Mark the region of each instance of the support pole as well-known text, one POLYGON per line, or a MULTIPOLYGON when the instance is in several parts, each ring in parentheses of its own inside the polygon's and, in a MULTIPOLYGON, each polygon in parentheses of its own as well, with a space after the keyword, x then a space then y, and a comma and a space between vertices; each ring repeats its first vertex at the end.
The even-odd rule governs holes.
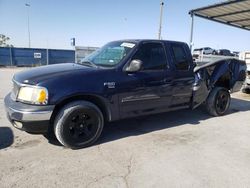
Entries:
POLYGON ((194 20, 194 15, 195 14, 191 13, 191 27, 190 40, 190 49, 192 53, 193 41, 193 34, 194 20))
POLYGON ((48 39, 46 39, 47 48, 46 51, 46 62, 48 66, 49 64, 49 48, 48 39))
POLYGON ((47 46, 46 54, 47 56, 46 57, 47 61, 47 65, 49 65, 49 50, 47 46))
POLYGON ((77 63, 77 47, 75 46, 74 45, 75 49, 75 63, 77 63))
POLYGON ((28 28, 28 41, 29 49, 31 47, 31 43, 30 34, 30 23, 29 12, 30 4, 26 3, 25 5, 27 8, 27 14, 28 28))
POLYGON ((159 29, 158 38, 160 41, 162 37, 161 37, 162 23, 163 9, 164 4, 163 0, 161 0, 160 7, 160 18, 159 29))
POLYGON ((11 46, 9 47, 10 53, 10 60, 11 68, 13 65, 13 59, 12 54, 12 50, 11 46))

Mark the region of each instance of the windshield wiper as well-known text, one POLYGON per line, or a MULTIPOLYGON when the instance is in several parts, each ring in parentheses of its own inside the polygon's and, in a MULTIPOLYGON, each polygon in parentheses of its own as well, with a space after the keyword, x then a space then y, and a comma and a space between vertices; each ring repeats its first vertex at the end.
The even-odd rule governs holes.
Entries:
POLYGON ((98 66, 92 62, 88 60, 86 60, 79 63, 85 65, 90 65, 92 67, 98 68, 98 66))

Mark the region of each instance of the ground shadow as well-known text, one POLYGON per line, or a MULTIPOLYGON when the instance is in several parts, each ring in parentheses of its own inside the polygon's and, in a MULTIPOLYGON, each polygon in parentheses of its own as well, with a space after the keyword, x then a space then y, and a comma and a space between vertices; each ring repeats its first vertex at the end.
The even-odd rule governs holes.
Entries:
POLYGON ((146 134, 152 132, 161 130, 173 127, 182 126, 186 124, 190 124, 197 125, 203 120, 210 118, 210 116, 205 113, 203 107, 195 110, 183 110, 165 113, 152 115, 138 118, 124 120, 110 123, 105 127, 101 138, 97 144, 100 144, 132 136, 136 136, 146 134))
MULTIPOLYGON (((190 109, 158 114, 137 118, 122 120, 106 124, 103 131, 102 135, 95 145, 97 145, 128 137, 132 136, 136 136, 173 127, 182 126, 186 126, 186 124, 198 125, 202 121, 211 118, 217 118, 215 117, 211 117, 206 111, 205 106, 202 106, 194 110, 190 110, 190 109)), ((231 106, 226 116, 241 111, 250 111, 250 101, 246 100, 233 98, 231 102, 231 106)), ((53 135, 49 137, 49 143, 54 145, 61 146, 61 145, 53 135)))
POLYGON ((250 111, 250 94, 247 98, 249 99, 247 100, 235 98, 232 98, 231 101, 230 110, 229 108, 229 113, 241 111, 250 111))
MULTIPOLYGON (((211 117, 206 111, 205 105, 194 110, 190 110, 190 109, 171 112, 138 118, 119 121, 110 123, 105 127, 101 138, 97 144, 100 144, 120 139, 131 136, 135 136, 145 134, 152 132, 169 128, 179 126, 184 126, 187 124, 198 125, 203 120, 211 118, 217 118, 215 117, 211 117)), ((231 106, 226 115, 228 115, 242 111, 250 111, 250 101, 241 99, 232 98, 231 102, 231 106)))
POLYGON ((0 150, 3 149, 7 148, 12 145, 14 141, 14 137, 13 132, 9 127, 0 127, 0 150))
POLYGON ((49 143, 56 146, 62 146, 62 145, 57 139, 55 135, 52 131, 53 130, 48 130, 50 131, 42 135, 48 140, 48 144, 49 143))

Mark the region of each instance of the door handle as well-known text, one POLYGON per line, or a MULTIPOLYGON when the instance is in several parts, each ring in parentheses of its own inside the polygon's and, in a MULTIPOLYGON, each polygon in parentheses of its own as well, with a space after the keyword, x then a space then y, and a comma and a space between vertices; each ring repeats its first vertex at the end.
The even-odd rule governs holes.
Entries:
POLYGON ((163 81, 166 83, 170 83, 174 80, 171 78, 165 78, 163 81))

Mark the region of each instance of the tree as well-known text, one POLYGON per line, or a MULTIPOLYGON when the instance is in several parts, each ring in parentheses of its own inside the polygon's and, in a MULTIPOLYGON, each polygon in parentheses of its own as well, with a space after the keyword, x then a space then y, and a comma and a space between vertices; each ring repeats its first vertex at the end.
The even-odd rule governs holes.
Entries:
POLYGON ((0 47, 13 47, 13 45, 9 44, 8 45, 8 41, 11 39, 3 34, 0 34, 0 47))

